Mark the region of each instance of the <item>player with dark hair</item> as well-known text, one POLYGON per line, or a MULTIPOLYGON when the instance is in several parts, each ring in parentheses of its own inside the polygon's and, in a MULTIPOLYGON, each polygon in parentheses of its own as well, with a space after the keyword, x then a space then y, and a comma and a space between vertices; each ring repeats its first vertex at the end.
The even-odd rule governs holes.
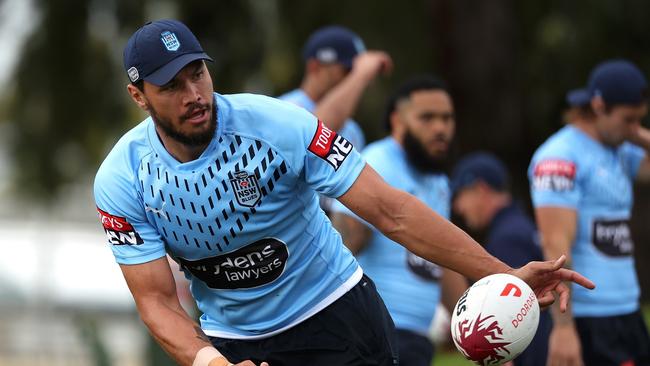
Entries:
MULTIPOLYGON (((455 131, 455 114, 452 100, 443 82, 433 76, 421 75, 409 79, 397 88, 388 101, 384 120, 391 135, 369 145, 362 154, 368 164, 392 187, 411 193, 442 217, 448 219, 450 214, 450 194, 448 178, 446 172, 447 156, 455 131)), ((442 299, 446 307, 451 310, 467 285, 463 277, 426 260, 397 244, 379 230, 355 215, 341 204, 334 204, 333 225, 341 234, 344 242, 356 256, 365 273, 373 279, 395 323, 397 331, 401 366, 429 366, 433 358, 434 347, 427 335, 438 304, 442 299)))
POLYGON ((215 93, 205 61, 210 60, 189 28, 176 20, 160 20, 146 24, 133 34, 124 49, 124 66, 131 83, 126 88, 134 103, 150 115, 121 138, 98 169, 94 187, 97 208, 111 248, 135 300, 141 318, 160 345, 181 365, 205 366, 246 365, 397 365, 393 324, 371 280, 366 277, 319 206, 316 192, 337 198, 349 208, 418 255, 475 278, 504 271, 523 278, 537 291, 541 305, 553 303, 553 292, 559 292, 561 304, 567 305, 567 289, 561 280, 572 280, 593 288, 592 282, 572 271, 560 268, 564 260, 531 263, 515 270, 491 256, 456 227, 434 213, 412 196, 389 187, 361 158, 351 144, 301 108, 273 98, 248 94, 226 95, 215 93), (178 262, 190 280, 192 293, 202 314, 200 327, 185 313, 179 303, 166 253, 178 262), (133 85, 144 79, 142 90, 133 85))
POLYGON ((590 75, 587 88, 568 93, 567 101, 580 113, 574 113, 572 122, 554 134, 535 152, 529 169, 532 197, 543 246, 547 259, 570 251, 571 255, 566 264, 595 279, 600 288, 592 293, 574 285, 571 311, 562 313, 554 310, 554 324, 549 343, 549 365, 650 365, 650 339, 640 311, 639 299, 640 293, 633 256, 634 244, 630 233, 629 222, 633 200, 633 179, 649 180, 650 176, 650 131, 640 125, 648 110, 646 78, 634 64, 625 60, 610 60, 597 65, 590 75))

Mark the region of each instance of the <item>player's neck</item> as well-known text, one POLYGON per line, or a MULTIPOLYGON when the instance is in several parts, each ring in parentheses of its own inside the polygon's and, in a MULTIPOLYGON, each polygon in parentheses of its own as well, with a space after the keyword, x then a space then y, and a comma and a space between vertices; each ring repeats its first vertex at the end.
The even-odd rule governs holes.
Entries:
POLYGON ((598 135, 595 125, 595 121, 582 118, 583 119, 577 119, 572 122, 572 125, 580 130, 587 135, 592 139, 598 142, 602 142, 598 135))
POLYGON ((302 82, 300 87, 305 93, 312 101, 317 102, 326 94, 327 90, 325 90, 320 82, 316 80, 312 77, 306 76, 302 82))

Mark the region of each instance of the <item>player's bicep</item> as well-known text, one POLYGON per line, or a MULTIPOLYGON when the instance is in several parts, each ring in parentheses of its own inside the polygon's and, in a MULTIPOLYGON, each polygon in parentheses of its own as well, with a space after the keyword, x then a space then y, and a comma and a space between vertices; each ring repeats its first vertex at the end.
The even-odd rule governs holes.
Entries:
POLYGON ((358 177, 347 192, 339 197, 339 201, 350 210, 363 219, 383 232, 393 230, 391 229, 395 224, 395 220, 394 215, 406 199, 407 194, 388 185, 373 168, 366 164, 358 177))
POLYGON ((163 257, 149 262, 138 264, 121 264, 120 267, 129 288, 139 308, 140 308, 151 302, 166 302, 176 300, 176 288, 172 272, 166 257, 163 257))

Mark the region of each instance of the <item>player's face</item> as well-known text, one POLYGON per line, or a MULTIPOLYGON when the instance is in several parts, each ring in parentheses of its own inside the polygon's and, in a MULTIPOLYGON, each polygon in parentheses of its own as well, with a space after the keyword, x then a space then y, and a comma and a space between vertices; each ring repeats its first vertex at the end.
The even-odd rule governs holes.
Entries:
POLYGON ((213 90, 212 81, 205 64, 201 59, 187 65, 168 83, 160 87, 146 82, 144 93, 148 110, 157 126, 164 134, 180 143, 190 146, 199 146, 207 144, 213 138, 216 127, 216 120, 213 115, 213 90))
POLYGON ((453 105, 450 97, 447 92, 440 90, 420 90, 412 93, 408 101, 400 111, 401 118, 405 125, 405 133, 416 139, 429 157, 430 158, 441 160, 446 158, 450 144, 455 132, 455 121, 453 105))
POLYGON ((640 125, 642 120, 648 113, 648 107, 645 103, 638 105, 615 105, 607 112, 598 115, 596 122, 596 129, 601 141, 605 144, 611 146, 617 146, 629 139, 640 125))
POLYGON ((330 64, 321 64, 322 80, 327 86, 327 90, 331 89, 342 81, 350 71, 347 68, 340 64, 336 63, 332 63, 330 64))
POLYGON ((453 201, 453 211, 462 218, 467 226, 472 230, 483 230, 485 223, 483 212, 483 204, 485 200, 481 190, 478 184, 474 184, 472 185, 461 189, 456 195, 453 201))

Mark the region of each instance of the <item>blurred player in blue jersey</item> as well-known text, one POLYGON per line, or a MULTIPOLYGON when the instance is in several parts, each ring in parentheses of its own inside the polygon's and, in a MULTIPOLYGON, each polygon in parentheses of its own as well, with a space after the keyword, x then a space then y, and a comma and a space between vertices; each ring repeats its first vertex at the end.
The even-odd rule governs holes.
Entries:
MULTIPOLYGON (((366 50, 364 43, 357 34, 342 26, 326 26, 315 31, 309 38, 303 47, 304 73, 300 87, 278 97, 302 107, 315 115, 330 128, 349 141, 360 152, 365 146, 365 137, 363 131, 357 122, 351 119, 366 87, 381 73, 388 74, 392 69, 392 60, 386 52, 374 50, 366 50)), ((325 196, 321 196, 321 207, 329 213, 334 200, 325 196)))
POLYGON ((406 193, 391 188, 367 165, 349 142, 305 110, 277 99, 247 94, 222 95, 215 92, 204 60, 210 60, 191 31, 176 20, 160 20, 145 24, 132 35, 124 50, 124 67, 131 82, 126 88, 134 103, 150 115, 123 136, 104 160, 96 175, 94 190, 99 215, 113 252, 135 300, 141 318, 162 347, 181 365, 206 366, 249 365, 397 365, 393 323, 371 280, 365 276, 319 206, 316 192, 337 198, 369 222, 422 257, 442 264, 475 279, 499 271, 520 276, 539 292, 541 304, 552 303, 553 292, 560 292, 562 305, 568 301, 562 279, 577 281, 591 288, 594 284, 577 273, 560 268, 564 258, 551 262, 536 262, 515 270, 491 256, 465 234, 406 193), (191 283, 191 291, 202 314, 200 327, 185 313, 179 303, 166 253, 179 263, 191 283))
MULTIPOLYGON (((448 151, 455 132, 455 115, 452 100, 443 83, 434 77, 425 75, 411 78, 399 86, 389 100, 385 120, 386 127, 390 130, 390 136, 371 144, 364 150, 363 155, 369 165, 391 186, 413 194, 443 218, 449 219, 451 196, 446 172, 448 151)), ((427 334, 437 306, 441 299, 441 281, 445 281, 443 287, 446 307, 451 310, 467 286, 464 278, 422 258, 397 244, 381 232, 356 216, 341 204, 335 204, 332 219, 335 227, 341 234, 344 242, 356 256, 365 273, 373 279, 395 323, 397 331, 401 366, 427 366, 431 364, 434 348, 427 334)))
MULTIPOLYGON (((509 189, 509 177, 505 165, 491 153, 478 152, 467 155, 456 164, 452 176, 451 184, 453 196, 453 211, 461 217, 470 231, 485 236, 484 247, 488 252, 514 268, 520 267, 531 261, 542 261, 543 257, 536 229, 532 221, 513 199, 509 189)), ((514 366, 546 366, 546 362, 549 336, 552 325, 551 317, 549 311, 543 311, 540 316, 537 332, 530 345, 514 361, 514 366)))
POLYGON ((549 365, 650 365, 650 342, 639 305, 640 290, 636 274, 633 253, 634 246, 628 225, 633 203, 633 180, 650 178, 650 131, 640 125, 647 112, 647 80, 636 66, 626 60, 610 60, 600 64, 591 72, 587 87, 568 94, 567 99, 576 112, 569 124, 550 137, 534 154, 529 169, 532 197, 545 255, 550 258, 562 253, 572 252, 566 264, 589 276, 598 284, 598 290, 591 292, 574 285, 571 311, 563 313, 554 312, 554 324, 549 343, 549 365))

